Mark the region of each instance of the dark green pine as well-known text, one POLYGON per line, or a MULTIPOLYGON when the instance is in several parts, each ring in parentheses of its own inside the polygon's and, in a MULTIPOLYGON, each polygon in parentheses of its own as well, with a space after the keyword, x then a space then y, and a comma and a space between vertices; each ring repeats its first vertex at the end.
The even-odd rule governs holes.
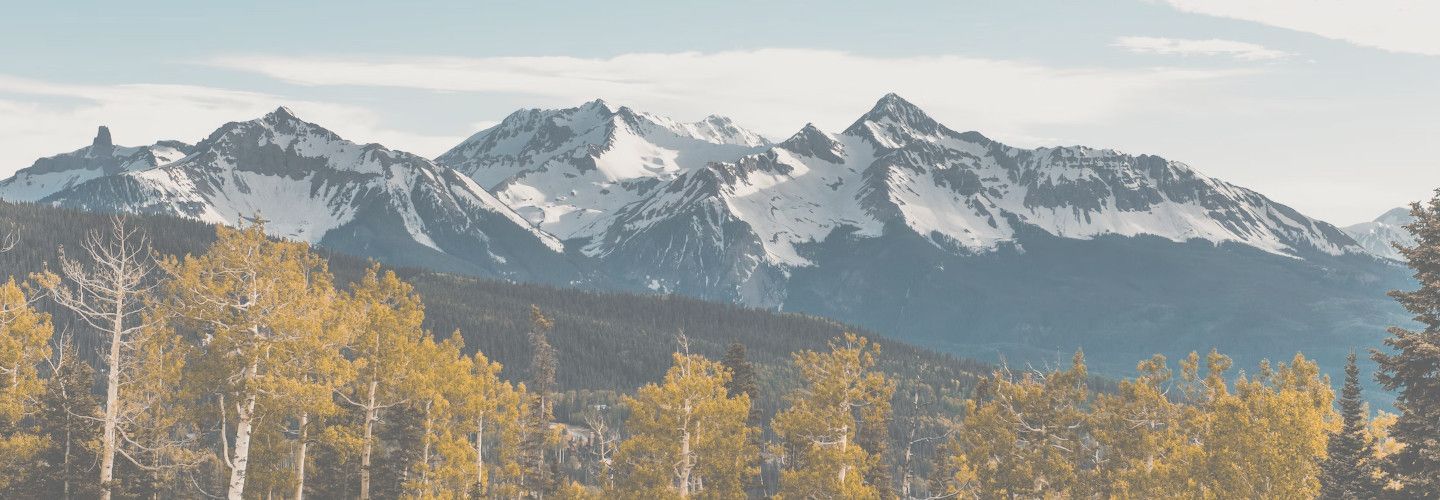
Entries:
POLYGON ((1413 223, 1405 227, 1414 235, 1416 243, 1408 247, 1397 247, 1406 260, 1420 288, 1412 291, 1392 291, 1391 296, 1413 315, 1413 319, 1425 327, 1417 332, 1396 326, 1389 329, 1391 336, 1384 341, 1389 350, 1373 352, 1373 357, 1379 368, 1376 378, 1384 389, 1397 393, 1395 405, 1400 413, 1389 435, 1405 447, 1388 457, 1382 467, 1402 487, 1401 496, 1408 498, 1440 498, 1440 193, 1427 204, 1412 203, 1413 223))

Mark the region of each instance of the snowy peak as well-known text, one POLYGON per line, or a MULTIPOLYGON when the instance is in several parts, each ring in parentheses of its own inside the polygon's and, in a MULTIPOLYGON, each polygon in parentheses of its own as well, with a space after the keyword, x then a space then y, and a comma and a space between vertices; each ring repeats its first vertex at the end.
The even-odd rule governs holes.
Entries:
POLYGON ((839 163, 843 161, 844 149, 843 145, 828 134, 821 130, 812 123, 807 123, 801 130, 784 141, 778 144, 777 148, 784 149, 798 155, 823 159, 832 163, 839 163))
POLYGON ((176 161, 193 152, 194 148, 188 144, 177 141, 161 141, 149 146, 135 147, 115 146, 109 127, 99 126, 97 132, 90 145, 71 152, 38 159, 29 167, 18 170, 15 175, 0 182, 0 198, 10 201, 35 202, 75 185, 97 178, 122 172, 147 170, 176 161))
POLYGON ((563 239, 591 237, 608 226, 619 209, 640 199, 662 184, 714 162, 729 161, 764 150, 770 144, 759 135, 734 124, 731 120, 714 115, 691 124, 597 100, 572 108, 553 110, 530 109, 517 111, 497 125, 477 133, 436 160, 469 176, 535 225, 563 239))
MULTIPOLYGON (((272 235, 330 246, 398 264, 501 277, 529 276, 526 263, 562 259, 560 241, 536 229, 468 177, 419 156, 373 144, 355 144, 283 107, 256 119, 227 123, 214 131, 184 158, 145 168, 101 172, 46 195, 41 201, 67 207, 99 211, 174 215, 216 224, 235 225, 248 216, 261 213, 269 220, 265 229, 272 235)), ((554 261, 542 267, 561 269, 554 261)))
POLYGON ((937 137, 949 131, 941 125, 917 106, 894 93, 890 93, 882 97, 871 110, 866 113, 844 131, 845 134, 871 138, 886 147, 896 147, 910 140, 937 137))
POLYGON ((1398 261, 1405 259, 1394 246, 1397 244, 1403 246, 1413 246, 1416 241, 1413 236, 1404 226, 1414 222, 1414 218, 1411 214, 1409 207, 1397 207, 1386 212, 1372 221, 1349 226, 1343 229, 1362 246, 1368 252, 1377 256, 1398 261))

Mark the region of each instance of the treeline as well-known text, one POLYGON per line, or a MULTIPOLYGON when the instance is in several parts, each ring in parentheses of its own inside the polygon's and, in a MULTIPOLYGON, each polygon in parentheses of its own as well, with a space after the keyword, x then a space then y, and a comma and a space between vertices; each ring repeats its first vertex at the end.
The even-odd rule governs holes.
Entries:
MULTIPOLYGON (((538 305, 555 322, 551 342, 565 365, 557 374, 557 416, 566 420, 581 413, 589 402, 618 402, 618 397, 662 376, 673 352, 675 334, 683 331, 690 340, 691 351, 718 359, 733 342, 746 344, 761 376, 759 403, 769 415, 778 410, 793 378, 787 374, 789 352, 825 348, 827 342, 849 330, 874 339, 874 333, 847 327, 828 319, 704 301, 685 297, 585 291, 539 284, 514 283, 473 277, 438 274, 415 269, 393 268, 397 275, 414 286, 426 303, 425 327, 446 337, 458 329, 464 338, 467 355, 479 350, 505 366, 502 376, 513 379, 528 378, 530 305, 538 305)), ((9 252, 0 252, 0 275, 24 276, 56 266, 59 248, 78 248, 90 232, 108 230, 108 215, 37 205, 0 202, 0 231, 18 238, 9 252)), ((877 364, 908 387, 928 393, 969 391, 979 375, 990 372, 989 364, 889 341, 877 364)), ((167 216, 130 216, 127 223, 149 236, 158 255, 177 256, 202 253, 216 240, 215 226, 167 216)), ((36 308, 52 315, 57 330, 73 332, 78 351, 88 360, 102 345, 70 311, 43 299, 36 308)), ((369 265, 368 261, 316 247, 315 251, 326 257, 338 287, 346 288, 363 276, 369 265)))

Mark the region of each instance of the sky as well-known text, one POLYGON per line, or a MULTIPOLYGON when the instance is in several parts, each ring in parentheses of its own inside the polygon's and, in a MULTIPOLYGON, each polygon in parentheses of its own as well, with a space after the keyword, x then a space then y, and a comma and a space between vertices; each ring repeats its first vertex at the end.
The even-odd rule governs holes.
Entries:
POLYGON ((225 122, 253 119, 281 105, 352 140, 434 156, 518 109, 571 107, 596 98, 687 121, 718 113, 774 139, 784 139, 807 123, 841 131, 888 92, 899 93, 954 130, 974 130, 1014 146, 1082 145, 1164 156, 1342 226, 1371 219, 1388 209, 1430 196, 1440 185, 1440 157, 1428 149, 1440 130, 1440 2, 1429 0, 1188 0, 785 2, 736 0, 721 2, 634 1, 342 2, 0 1, 0 176, 30 165, 35 159, 87 146, 99 125, 109 125, 117 145, 141 145, 169 139, 197 142, 225 122))

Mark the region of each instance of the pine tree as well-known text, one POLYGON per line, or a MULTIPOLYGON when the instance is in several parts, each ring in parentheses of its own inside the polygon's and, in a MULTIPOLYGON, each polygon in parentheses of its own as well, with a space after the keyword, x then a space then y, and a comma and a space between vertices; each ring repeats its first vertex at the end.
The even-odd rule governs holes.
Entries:
POLYGON ((551 394, 555 388, 558 365, 557 353, 547 339, 555 323, 533 304, 530 309, 531 327, 528 337, 531 350, 531 358, 528 389, 530 408, 521 415, 522 438, 519 463, 524 471, 522 475, 526 487, 529 491, 541 494, 555 490, 562 486, 555 474, 556 462, 551 451, 559 446, 559 434, 550 428, 554 418, 551 394))
POLYGON ((1440 498, 1440 429, 1440 341, 1440 192, 1427 204, 1412 203, 1411 214, 1415 220, 1406 227, 1417 243, 1409 247, 1398 246, 1420 287, 1412 291, 1394 291, 1390 293, 1424 328, 1418 332, 1392 325, 1385 343, 1390 348, 1389 352, 1374 351, 1372 355, 1379 368, 1376 378, 1384 389, 1398 392, 1394 406, 1399 410, 1399 416, 1389 434, 1405 447, 1388 457, 1382 466, 1391 480, 1399 483, 1404 496, 1416 498, 1440 498))
POLYGON ((1328 499, 1356 499, 1375 498, 1381 494, 1381 486, 1378 482, 1374 461, 1375 449, 1367 433, 1368 410, 1362 398, 1355 353, 1348 355, 1345 369, 1346 377, 1339 402, 1342 427, 1338 432, 1330 436, 1327 446, 1327 458, 1322 467, 1322 482, 1321 497, 1328 499))
POLYGON ((738 341, 730 344, 721 362, 732 374, 725 386, 731 396, 747 395, 752 403, 750 414, 747 421, 753 425, 758 424, 761 416, 758 404, 759 391, 757 376, 753 365, 747 358, 747 350, 744 344, 738 341))
POLYGON ((12 278, 0 286, 0 494, 23 482, 27 473, 33 472, 35 456, 45 447, 45 440, 26 420, 40 409, 36 403, 45 390, 45 383, 38 375, 36 366, 51 355, 49 343, 53 333, 53 327, 49 315, 36 311, 19 285, 12 278))
POLYGON ((878 347, 862 337, 847 333, 843 338, 832 342, 830 352, 805 351, 794 355, 794 363, 804 386, 789 395, 790 407, 775 417, 771 427, 781 439, 786 463, 781 475, 781 495, 795 498, 880 498, 879 485, 867 483, 867 473, 871 467, 883 466, 883 458, 877 454, 880 450, 867 449, 855 439, 863 426, 878 425, 877 420, 887 420, 895 385, 874 368, 878 347))
POLYGON ((747 479, 755 474, 758 449, 750 438, 758 431, 746 424, 750 406, 749 396, 742 393, 731 395, 726 388, 730 379, 729 371, 722 365, 698 355, 677 353, 662 383, 643 386, 634 397, 625 397, 625 403, 632 411, 625 425, 631 436, 621 444, 615 459, 619 470, 619 496, 629 498, 744 498, 747 479))
POLYGON ((95 467, 99 460, 102 430, 100 405, 92 390, 95 380, 95 370, 79 358, 72 342, 67 337, 62 342, 51 365, 51 375, 46 381, 45 393, 40 402, 41 409, 37 417, 41 434, 48 439, 48 445, 40 457, 45 465, 36 478, 39 483, 33 492, 37 498, 51 498, 62 499, 99 497, 102 489, 94 479, 95 467))
POLYGON ((251 445, 257 423, 283 421, 297 414, 295 401, 331 399, 331 386, 312 377, 302 367, 315 363, 308 357, 339 356, 335 329, 328 328, 336 296, 324 259, 311 252, 307 244, 269 240, 260 224, 241 229, 217 228, 217 242, 203 255, 167 260, 162 266, 171 278, 165 285, 167 296, 162 305, 168 316, 175 318, 178 325, 192 334, 200 350, 192 381, 212 395, 225 431, 221 439, 223 460, 231 472, 226 488, 231 500, 243 499, 251 457, 251 445))

